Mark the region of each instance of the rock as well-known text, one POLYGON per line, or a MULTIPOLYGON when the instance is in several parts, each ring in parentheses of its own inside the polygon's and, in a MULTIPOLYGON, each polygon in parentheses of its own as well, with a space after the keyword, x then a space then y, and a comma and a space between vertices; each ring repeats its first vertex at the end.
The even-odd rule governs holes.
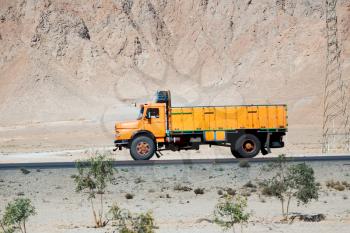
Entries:
POLYGON ((29 170, 24 168, 20 168, 20 171, 25 175, 29 174, 31 172, 29 170))
POLYGON ((301 221, 308 222, 319 222, 325 220, 326 218, 324 214, 296 214, 298 215, 294 215, 290 217, 291 219, 292 220, 297 219, 301 221))

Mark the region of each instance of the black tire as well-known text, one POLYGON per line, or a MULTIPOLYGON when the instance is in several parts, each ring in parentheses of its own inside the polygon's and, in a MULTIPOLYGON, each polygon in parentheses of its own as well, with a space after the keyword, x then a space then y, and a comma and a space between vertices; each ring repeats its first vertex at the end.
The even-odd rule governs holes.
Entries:
POLYGON ((259 153, 261 149, 261 143, 260 141, 255 135, 251 134, 245 134, 241 136, 240 136, 234 144, 234 148, 230 148, 233 155, 237 158, 252 158, 259 154, 259 153))
POLYGON ((235 150, 234 146, 232 147, 231 145, 231 152, 234 157, 238 158, 242 158, 239 153, 235 150))
POLYGON ((148 160, 152 158, 154 154, 156 149, 154 139, 153 141, 150 137, 144 136, 138 136, 132 140, 130 148, 130 153, 131 157, 135 160, 148 160))

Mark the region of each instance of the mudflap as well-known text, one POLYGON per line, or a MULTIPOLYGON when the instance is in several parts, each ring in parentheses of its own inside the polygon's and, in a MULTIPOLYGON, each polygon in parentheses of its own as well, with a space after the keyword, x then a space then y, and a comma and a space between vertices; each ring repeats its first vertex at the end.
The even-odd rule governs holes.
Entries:
POLYGON ((266 143, 265 141, 265 146, 262 146, 261 148, 261 152, 263 155, 267 155, 267 154, 271 153, 270 144, 270 135, 272 134, 268 133, 267 132, 266 143))

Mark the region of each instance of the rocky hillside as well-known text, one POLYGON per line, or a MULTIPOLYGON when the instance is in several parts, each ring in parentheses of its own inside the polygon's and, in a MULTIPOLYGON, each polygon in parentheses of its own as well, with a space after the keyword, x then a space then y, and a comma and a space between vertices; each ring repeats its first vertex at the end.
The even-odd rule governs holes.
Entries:
MULTIPOLYGON (((59 0, 0 0, 0 125, 24 124, 28 122, 82 119, 97 119, 107 111, 113 119, 121 107, 142 101, 153 94, 156 89, 170 89, 173 93, 175 103, 183 105, 196 104, 239 104, 288 103, 290 125, 311 125, 320 126, 322 118, 322 101, 326 51, 325 10, 324 1, 318 0, 116 0, 59 0)), ((337 10, 342 47, 343 77, 350 77, 350 4, 348 0, 339 0, 337 10)))

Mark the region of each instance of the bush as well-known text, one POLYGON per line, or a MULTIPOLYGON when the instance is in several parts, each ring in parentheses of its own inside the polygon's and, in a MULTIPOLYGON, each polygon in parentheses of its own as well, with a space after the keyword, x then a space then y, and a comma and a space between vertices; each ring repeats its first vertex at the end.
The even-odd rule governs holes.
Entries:
POLYGON ((273 196, 273 191, 272 187, 269 186, 268 182, 263 182, 259 184, 259 185, 261 189, 261 194, 267 196, 273 196))
POLYGON ((36 208, 32 205, 30 200, 26 198, 21 198, 17 199, 13 200, 15 201, 9 203, 6 207, 4 215, 0 225, 4 233, 9 233, 14 232, 14 231, 17 227, 22 233, 26 233, 26 223, 29 217, 36 214, 35 209, 36 208))
POLYGON ((214 223, 218 224, 219 226, 223 228, 223 230, 228 230, 232 228, 233 231, 235 231, 234 226, 235 228, 235 224, 240 224, 241 226, 241 230, 242 230, 243 225, 247 223, 250 216, 249 214, 245 212, 247 205, 247 199, 237 195, 234 197, 227 195, 224 197, 225 198, 220 200, 218 204, 216 206, 214 212, 214 223))
POLYGON ((249 181, 244 185, 242 186, 245 188, 256 188, 256 184, 255 186, 251 181, 249 181))
POLYGON ((229 189, 226 189, 227 194, 233 196, 235 196, 237 192, 237 191, 231 188, 227 188, 229 189))
POLYGON ((342 182, 336 181, 330 180, 332 181, 328 181, 327 180, 326 185, 328 188, 332 188, 338 191, 344 191, 346 187, 347 183, 346 182, 342 182))
POLYGON ((262 193, 266 195, 273 196, 277 197, 281 202, 282 208, 282 214, 285 219, 288 219, 290 203, 293 197, 297 198, 298 204, 307 204, 313 199, 318 199, 318 195, 319 189, 315 181, 314 172, 312 168, 304 163, 300 164, 287 166, 286 159, 284 155, 280 155, 277 161, 269 166, 268 170, 275 172, 274 176, 270 179, 266 180, 261 183, 262 188, 262 193))
POLYGON ((107 184, 112 182, 114 171, 113 167, 112 160, 107 159, 105 155, 98 154, 98 156, 84 161, 78 161, 76 164, 78 170, 78 174, 73 176, 74 180, 76 184, 76 192, 81 193, 87 193, 87 199, 90 201, 95 223, 95 225, 97 228, 105 226, 108 222, 103 220, 103 211, 104 195, 107 184), (99 208, 97 212, 95 208, 94 201, 98 196, 99 200, 99 208))
POLYGON ((30 173, 30 171, 29 170, 24 168, 20 168, 20 171, 24 174, 26 175, 30 173))
POLYGON ((196 188, 194 191, 195 194, 198 195, 203 195, 204 193, 204 188, 196 188))
POLYGON ((174 186, 174 190, 177 191, 184 191, 185 192, 192 191, 192 188, 187 186, 183 186, 179 184, 178 184, 174 186))
POLYGON ((119 233, 154 233, 154 229, 156 228, 153 216, 151 212, 143 213, 134 215, 130 213, 131 212, 126 210, 119 208, 119 206, 115 204, 110 208, 109 213, 111 215, 111 219, 110 220, 114 221, 114 226, 116 226, 118 230, 119 233))

